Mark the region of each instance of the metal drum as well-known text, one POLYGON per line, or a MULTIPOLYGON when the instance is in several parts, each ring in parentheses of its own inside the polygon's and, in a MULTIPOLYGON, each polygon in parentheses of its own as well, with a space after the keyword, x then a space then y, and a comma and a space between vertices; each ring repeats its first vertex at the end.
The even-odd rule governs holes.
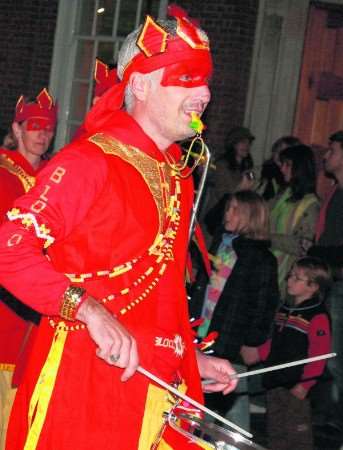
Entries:
POLYGON ((263 447, 242 436, 242 435, 237 432, 231 431, 212 423, 181 413, 177 415, 173 414, 169 414, 168 421, 169 425, 175 430, 182 434, 193 442, 204 445, 205 443, 205 448, 217 450, 268 450, 263 447), (179 423, 186 425, 186 429, 182 428, 179 423))

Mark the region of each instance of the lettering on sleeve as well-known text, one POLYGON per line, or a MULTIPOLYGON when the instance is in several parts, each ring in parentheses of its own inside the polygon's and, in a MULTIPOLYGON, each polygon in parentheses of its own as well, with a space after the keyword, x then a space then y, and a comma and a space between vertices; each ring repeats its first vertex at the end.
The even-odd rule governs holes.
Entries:
POLYGON ((44 185, 43 190, 38 199, 31 205, 30 209, 35 213, 39 213, 44 210, 48 203, 49 199, 48 194, 51 188, 53 188, 53 184, 60 184, 63 178, 67 171, 64 167, 58 166, 51 175, 49 179, 50 183, 44 185))

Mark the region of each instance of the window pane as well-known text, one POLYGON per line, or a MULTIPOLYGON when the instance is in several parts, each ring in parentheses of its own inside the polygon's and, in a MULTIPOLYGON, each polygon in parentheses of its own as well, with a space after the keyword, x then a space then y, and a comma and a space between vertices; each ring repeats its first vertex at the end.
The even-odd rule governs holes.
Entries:
POLYGON ((99 0, 99 6, 96 13, 96 35, 112 35, 113 24, 116 6, 116 1, 112 0, 99 0))
POLYGON ((70 113, 70 120, 82 122, 86 113, 87 109, 87 102, 89 86, 89 83, 73 82, 72 93, 70 113))
POLYGON ((92 29, 94 13, 95 5, 95 0, 82 0, 78 3, 80 4, 80 8, 79 23, 77 29, 79 34, 91 35, 92 33, 92 29))
POLYGON ((141 23, 143 22, 146 14, 148 14, 155 18, 157 18, 158 17, 160 0, 143 0, 142 5, 142 12, 140 22, 141 23))
POLYGON ((119 19, 117 35, 125 36, 131 32, 135 27, 135 23, 137 6, 138 0, 126 0, 121 2, 120 14, 119 19))
POLYGON ((114 62, 114 43, 112 42, 99 42, 98 46, 98 50, 97 57, 101 60, 107 64, 113 64, 114 62))
POLYGON ((78 45, 75 64, 75 69, 74 78, 89 79, 89 73, 92 67, 93 61, 93 53, 94 41, 86 40, 79 40, 78 45))

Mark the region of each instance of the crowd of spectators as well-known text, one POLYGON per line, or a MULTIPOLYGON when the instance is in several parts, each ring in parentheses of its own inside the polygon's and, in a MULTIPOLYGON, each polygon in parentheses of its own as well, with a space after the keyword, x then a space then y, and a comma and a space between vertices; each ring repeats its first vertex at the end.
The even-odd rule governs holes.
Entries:
MULTIPOLYGON (((210 239, 210 258, 213 264, 210 277, 200 268, 192 289, 190 304, 191 316, 204 320, 197 333, 201 339, 209 331, 219 331, 219 337, 213 348, 214 354, 229 358, 240 372, 256 364, 269 365, 325 354, 332 351, 338 354, 328 362, 315 362, 301 366, 296 370, 286 370, 280 375, 263 377, 259 390, 267 397, 268 438, 271 449, 313 450, 313 440, 316 435, 343 443, 343 322, 343 234, 343 130, 329 136, 328 149, 320 154, 293 136, 283 136, 273 144, 271 156, 263 165, 260 175, 254 166, 252 145, 254 137, 248 129, 236 126, 228 135, 226 151, 216 162, 218 172, 213 175, 207 195, 211 198, 210 206, 204 215, 203 226, 210 239), (259 237, 254 233, 261 213, 269 227, 259 237), (324 184, 330 187, 318 195, 318 186, 322 184, 325 176, 324 184), (283 440, 280 436, 286 429, 289 439, 283 440)), ((246 382, 241 384, 235 395, 227 399, 219 395, 207 397, 208 405, 249 428, 249 388, 246 382)))

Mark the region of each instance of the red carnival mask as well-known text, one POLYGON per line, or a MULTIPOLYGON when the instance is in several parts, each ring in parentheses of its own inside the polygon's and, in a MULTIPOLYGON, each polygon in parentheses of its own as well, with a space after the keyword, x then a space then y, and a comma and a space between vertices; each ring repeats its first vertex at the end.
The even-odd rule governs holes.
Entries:
POLYGON ((43 117, 32 117, 28 119, 27 118, 27 122, 26 129, 29 131, 38 131, 43 130, 49 132, 53 132, 55 127, 55 125, 50 119, 43 117))
POLYGON ((161 83, 162 86, 178 86, 187 88, 191 88, 206 85, 208 85, 210 79, 212 74, 212 66, 209 64, 203 64, 200 68, 196 61, 185 61, 185 62, 173 64, 166 67, 164 71, 163 77, 161 83))

